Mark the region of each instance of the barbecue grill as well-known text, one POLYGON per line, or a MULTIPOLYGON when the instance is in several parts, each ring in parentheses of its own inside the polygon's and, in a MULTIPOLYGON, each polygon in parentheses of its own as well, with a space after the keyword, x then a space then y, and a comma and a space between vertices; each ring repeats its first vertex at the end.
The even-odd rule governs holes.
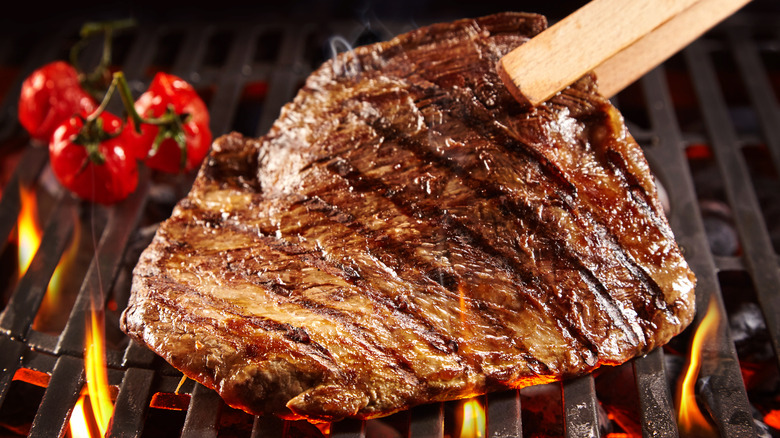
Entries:
MULTIPOLYGON (((722 437, 780 436, 767 420, 772 411, 780 418, 778 372, 780 357, 780 118, 780 11, 771 7, 741 11, 614 98, 668 198, 668 216, 676 237, 698 278, 696 322, 666 347, 622 365, 561 383, 491 394, 479 398, 486 410, 487 436, 679 436, 673 391, 690 338, 712 300, 722 313, 716 335, 704 341, 697 389, 699 404, 722 437)), ((85 384, 83 350, 90 300, 97 297, 105 315, 108 377, 116 407, 109 435, 118 436, 387 437, 432 437, 459 436, 453 429, 462 402, 428 404, 375 421, 346 420, 324 427, 267 416, 254 417, 226 406, 214 391, 188 380, 146 348, 128 340, 118 329, 118 317, 128 300, 132 267, 158 225, 192 183, 192 176, 165 177, 143 170, 138 190, 126 200, 109 208, 77 201, 53 181, 46 148, 33 146, 16 120, 16 104, 22 79, 44 63, 65 57, 81 23, 76 21, 57 32, 34 36, 17 32, 0 42, 0 162, 13 173, 3 173, 0 206, 0 305, 0 436, 52 437, 65 435, 69 416, 85 384), (20 187, 34 187, 43 219, 42 243, 24 276, 15 281, 15 231, 21 206, 20 187), (79 251, 69 275, 73 295, 52 312, 54 322, 38 324, 50 278, 76 235, 79 251)), ((421 23, 336 21, 297 23, 259 20, 254 22, 184 22, 144 24, 117 37, 114 60, 137 93, 143 92, 155 71, 165 70, 192 82, 210 108, 212 131, 217 135, 236 130, 248 135, 263 135, 309 73, 337 49, 383 39, 415 27, 421 23)), ((88 46, 83 55, 87 62, 98 59, 100 46, 88 46)))

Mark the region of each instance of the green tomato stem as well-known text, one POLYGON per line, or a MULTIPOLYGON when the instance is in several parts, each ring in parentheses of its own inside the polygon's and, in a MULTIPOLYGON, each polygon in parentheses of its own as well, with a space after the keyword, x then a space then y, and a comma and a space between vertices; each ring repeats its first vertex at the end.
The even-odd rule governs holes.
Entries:
POLYGON ((129 19, 102 22, 89 22, 84 24, 80 30, 80 40, 72 46, 69 55, 70 62, 78 72, 81 84, 84 88, 98 100, 103 99, 102 92, 111 79, 109 68, 111 64, 112 52, 112 39, 115 32, 135 26, 135 20, 129 19), (85 73, 79 62, 79 54, 91 37, 103 34, 103 47, 101 59, 98 65, 89 73, 85 73))

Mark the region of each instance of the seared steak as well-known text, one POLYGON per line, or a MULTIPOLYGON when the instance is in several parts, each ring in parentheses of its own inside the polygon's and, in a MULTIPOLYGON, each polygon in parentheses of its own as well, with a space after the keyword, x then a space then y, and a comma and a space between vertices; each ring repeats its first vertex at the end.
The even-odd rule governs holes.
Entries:
POLYGON ((339 55, 314 72, 265 137, 253 140, 234 133, 217 140, 191 191, 162 226, 135 269, 131 302, 122 317, 123 329, 196 381, 216 389, 229 404, 247 411, 321 420, 380 417, 425 402, 455 399, 499 389, 519 387, 584 374, 603 364, 618 364, 667 342, 692 320, 694 278, 681 255, 659 203, 648 165, 615 108, 597 93, 594 78, 585 77, 543 105, 531 109, 520 106, 500 83, 495 66, 500 57, 546 27, 543 16, 508 13, 422 28, 396 38, 339 55))

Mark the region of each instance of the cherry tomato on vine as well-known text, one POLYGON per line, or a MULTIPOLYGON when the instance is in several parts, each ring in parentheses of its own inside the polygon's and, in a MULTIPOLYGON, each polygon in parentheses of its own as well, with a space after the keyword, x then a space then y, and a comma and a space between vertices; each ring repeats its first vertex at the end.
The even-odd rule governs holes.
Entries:
POLYGON ((208 152, 212 138, 209 126, 209 115, 206 105, 191 85, 177 76, 161 72, 153 78, 148 90, 137 99, 134 106, 139 115, 146 119, 160 118, 173 113, 180 115, 181 123, 178 127, 174 125, 160 127, 152 124, 142 123, 140 136, 135 130, 133 121, 131 119, 127 130, 129 135, 136 137, 135 143, 139 146, 136 150, 136 157, 144 160, 149 167, 169 173, 188 172, 198 167, 208 152), (155 149, 153 145, 155 141, 159 141, 159 146, 155 149))
POLYGON ((62 185, 83 199, 104 204, 110 204, 122 200, 135 190, 138 182, 138 169, 136 160, 126 149, 121 133, 123 121, 111 113, 103 112, 92 124, 86 123, 83 117, 73 117, 61 124, 55 131, 49 146, 50 161, 54 173, 62 185))
POLYGON ((64 61, 55 61, 36 70, 23 82, 18 106, 18 115, 20 122, 33 138, 43 141, 48 142, 55 129, 72 116, 78 114, 87 115, 97 108, 96 101, 81 87, 76 69, 64 61))

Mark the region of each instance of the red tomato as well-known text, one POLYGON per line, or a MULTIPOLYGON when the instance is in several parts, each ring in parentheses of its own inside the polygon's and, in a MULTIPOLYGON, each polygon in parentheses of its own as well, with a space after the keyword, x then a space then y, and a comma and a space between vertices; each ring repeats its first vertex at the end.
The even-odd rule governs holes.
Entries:
POLYGON ((43 141, 48 142, 56 128, 75 114, 87 115, 96 109, 97 105, 93 98, 80 86, 76 70, 68 63, 61 61, 56 61, 46 65, 35 71, 23 82, 18 107, 18 116, 22 125, 30 134, 33 138, 43 141))
MULTIPOLYGON (((63 186, 71 191, 82 199, 108 204, 122 200, 135 190, 138 182, 138 168, 135 158, 127 152, 120 136, 106 139, 83 132, 84 120, 80 117, 72 117, 56 129, 49 146, 50 160, 53 171, 63 186), (86 140, 96 142, 97 148, 104 161, 101 165, 91 160, 86 146, 79 143, 85 135, 90 138, 86 140)), ((100 116, 105 134, 112 135, 119 134, 122 127, 122 120, 110 113, 103 112, 100 116)))
POLYGON ((157 125, 141 124, 141 135, 137 134, 131 121, 126 131, 135 138, 134 143, 138 146, 135 151, 137 159, 144 159, 148 167, 171 173, 188 172, 198 167, 208 152, 212 138, 209 126, 209 115, 206 105, 190 84, 174 75, 160 72, 153 79, 148 90, 135 102, 135 109, 144 119, 162 117, 170 107, 178 115, 184 115, 182 126, 186 145, 184 149, 172 138, 164 138, 156 152, 150 149, 160 129, 157 125), (182 166, 182 152, 187 155, 182 166))

